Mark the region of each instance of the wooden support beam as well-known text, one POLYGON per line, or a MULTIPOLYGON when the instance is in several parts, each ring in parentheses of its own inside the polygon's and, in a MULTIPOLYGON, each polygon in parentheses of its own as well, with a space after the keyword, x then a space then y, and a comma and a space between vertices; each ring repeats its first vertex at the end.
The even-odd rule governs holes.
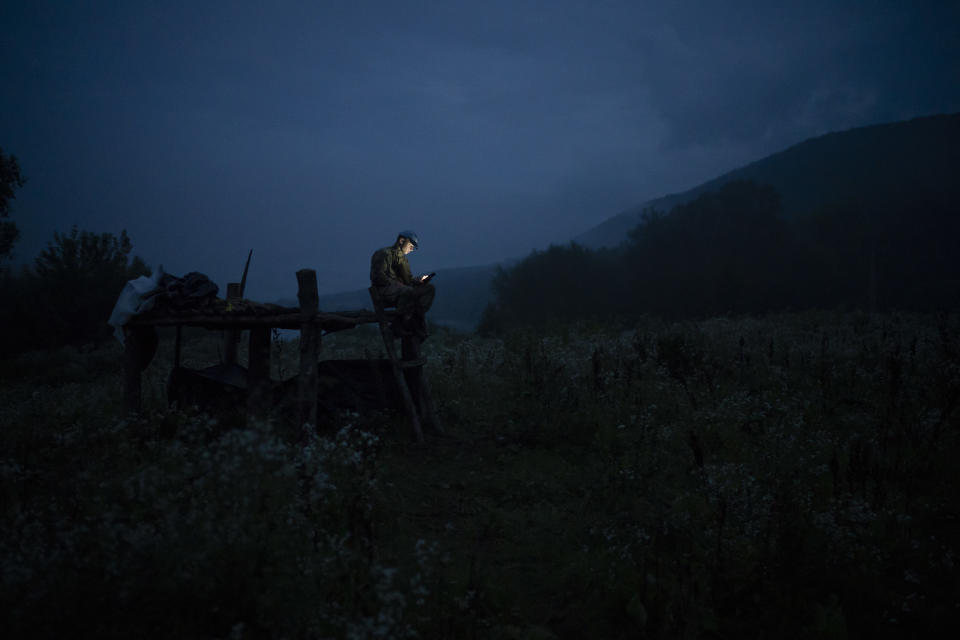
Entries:
POLYGON ((316 275, 314 270, 304 269, 297 272, 298 290, 298 298, 303 319, 300 329, 300 366, 298 383, 299 426, 302 428, 304 424, 309 424, 315 429, 317 425, 318 383, 318 362, 320 342, 320 327, 311 319, 318 312, 319 302, 316 275))
POLYGON ((135 328, 124 326, 124 410, 128 413, 138 413, 141 409, 141 365, 143 346, 140 334, 135 328))
POLYGON ((175 337, 174 360, 173 365, 175 369, 180 367, 181 352, 182 338, 182 325, 177 325, 176 328, 175 337))
MULTIPOLYGON (((223 344, 223 362, 227 364, 235 364, 237 361, 237 355, 240 331, 237 329, 229 329, 224 333, 223 344)), ((240 283, 228 283, 227 288, 227 294, 226 298, 228 303, 240 299, 240 283)))
MULTIPOLYGON (((299 329, 305 319, 303 313, 286 313, 275 315, 251 316, 235 316, 199 314, 193 315, 139 317, 131 321, 130 325, 143 326, 189 326, 213 329, 249 329, 254 327, 263 326, 270 328, 299 329)), ((355 328, 359 324, 376 322, 376 316, 371 312, 360 313, 354 312, 318 313, 313 314, 309 321, 316 323, 326 332, 355 328)))
MULTIPOLYGON (((369 291, 377 317, 381 334, 388 357, 390 359, 397 386, 400 391, 405 407, 410 418, 416 441, 422 443, 424 439, 422 431, 420 418, 414 398, 410 388, 407 383, 410 377, 406 375, 398 358, 394 341, 394 336, 388 324, 387 316, 385 315, 382 302, 377 291, 374 287, 369 287, 369 291)), ((404 349, 407 341, 403 341, 404 349)))
POLYGON ((415 336, 403 337, 402 344, 403 359, 400 364, 405 367, 405 374, 422 421, 437 433, 443 434, 444 430, 437 414, 425 367, 426 360, 422 355, 420 347, 421 341, 415 336))
POLYGON ((432 391, 425 368, 421 369, 420 380, 421 403, 425 408, 426 421, 434 431, 440 434, 445 433, 436 408, 432 395, 432 391))
POLYGON ((247 372, 248 410, 250 414, 255 415, 263 412, 269 407, 270 395, 270 355, 271 349, 270 330, 267 326, 250 330, 249 343, 249 364, 247 372))
POLYGON ((424 441, 420 418, 411 388, 408 383, 411 378, 407 376, 396 353, 393 334, 385 322, 380 322, 380 329, 387 351, 387 355, 391 362, 393 372, 412 426, 416 441, 420 443, 424 441))

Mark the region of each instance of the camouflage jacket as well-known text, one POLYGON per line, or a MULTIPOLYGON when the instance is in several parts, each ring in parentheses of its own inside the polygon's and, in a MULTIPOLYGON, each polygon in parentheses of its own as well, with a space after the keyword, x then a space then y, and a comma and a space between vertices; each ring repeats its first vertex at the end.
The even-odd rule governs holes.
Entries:
POLYGON ((399 247, 395 246, 378 249, 373 255, 371 259, 370 279, 372 285, 379 287, 387 286, 398 282, 405 285, 413 285, 413 280, 408 260, 399 247))

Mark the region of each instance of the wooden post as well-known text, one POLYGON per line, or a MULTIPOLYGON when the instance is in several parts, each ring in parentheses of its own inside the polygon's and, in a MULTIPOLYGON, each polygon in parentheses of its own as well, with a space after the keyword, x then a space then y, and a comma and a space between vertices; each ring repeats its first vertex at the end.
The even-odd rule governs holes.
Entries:
POLYGON ((303 269, 297 272, 298 288, 298 298, 302 315, 300 346, 300 366, 298 384, 299 426, 309 423, 315 429, 317 425, 318 383, 318 360, 320 340, 320 330, 313 319, 319 308, 317 283, 315 270, 303 269))
POLYGON ((441 435, 445 433, 441 422, 433 399, 431 387, 429 383, 425 365, 420 368, 420 375, 419 384, 421 396, 421 401, 426 417, 426 421, 433 429, 437 433, 441 435))
POLYGON ((402 344, 403 361, 422 363, 406 370, 408 383, 419 409, 419 414, 424 422, 430 426, 436 433, 443 434, 444 430, 438 417, 426 371, 425 362, 420 349, 420 340, 415 336, 403 337, 402 344))
MULTIPOLYGON (((420 391, 420 375, 421 367, 417 366, 410 366, 402 369, 405 379, 413 400, 417 408, 417 412, 421 420, 426 417, 425 407, 422 401, 422 395, 420 391)), ((400 363, 410 363, 418 361, 420 356, 413 336, 403 336, 401 339, 401 350, 400 363)))
POLYGON ((125 325, 124 330, 124 410, 129 413, 138 413, 141 409, 141 375, 142 343, 138 330, 125 325))
POLYGON ((384 343, 385 348, 393 370, 397 386, 400 391, 406 409, 410 418, 416 441, 420 443, 424 441, 418 410, 400 363, 397 356, 394 341, 394 336, 388 325, 388 321, 381 300, 377 291, 374 287, 369 287, 369 291, 384 343))
POLYGON ((250 328, 249 343, 249 363, 247 375, 248 405, 248 411, 252 414, 258 414, 266 409, 269 401, 270 393, 269 375, 270 367, 270 327, 265 327, 250 328))
MULTIPOLYGON (((237 355, 240 331, 237 329, 229 329, 224 334, 223 362, 227 364, 235 364, 237 361, 237 355)), ((227 298, 228 304, 241 298, 239 283, 228 283, 227 288, 227 298)))
POLYGON ((175 341, 174 356, 174 360, 173 365, 175 369, 180 367, 181 346, 182 340, 182 325, 176 325, 175 341))

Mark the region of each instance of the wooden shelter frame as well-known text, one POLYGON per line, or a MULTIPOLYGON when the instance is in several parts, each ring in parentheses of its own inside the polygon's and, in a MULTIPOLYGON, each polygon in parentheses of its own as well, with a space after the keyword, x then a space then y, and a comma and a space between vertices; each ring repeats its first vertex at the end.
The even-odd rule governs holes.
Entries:
POLYGON ((299 425, 317 425, 318 395, 319 391, 318 366, 322 336, 327 333, 354 328, 361 324, 378 323, 386 351, 412 427, 414 437, 419 443, 424 440, 422 424, 426 423, 439 434, 443 431, 432 397, 420 349, 420 341, 414 336, 401 336, 401 355, 396 352, 396 335, 391 326, 397 310, 385 308, 374 290, 370 290, 374 311, 368 309, 331 312, 320 312, 315 270, 304 269, 297 272, 299 307, 283 307, 276 305, 240 304, 240 284, 231 283, 227 289, 226 308, 220 311, 188 310, 177 312, 166 310, 150 311, 133 316, 125 326, 124 373, 124 404, 127 412, 141 411, 141 374, 148 356, 148 335, 158 326, 175 326, 174 368, 179 367, 182 327, 197 327, 226 331, 224 362, 235 363, 239 331, 249 330, 249 361, 247 369, 247 411, 256 414, 267 408, 270 386, 271 332, 273 328, 300 330, 300 350, 297 398, 299 425))

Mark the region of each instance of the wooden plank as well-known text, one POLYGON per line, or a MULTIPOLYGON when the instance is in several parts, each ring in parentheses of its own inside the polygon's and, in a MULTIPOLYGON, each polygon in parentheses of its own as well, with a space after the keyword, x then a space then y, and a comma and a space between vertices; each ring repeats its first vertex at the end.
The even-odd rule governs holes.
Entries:
POLYGON ((298 284, 298 299, 302 314, 300 346, 300 362, 298 384, 299 424, 301 428, 308 423, 314 430, 317 426, 318 382, 318 361, 320 342, 320 328, 313 319, 318 312, 319 302, 315 270, 303 269, 296 273, 298 284))
MULTIPOLYGON (((134 318, 128 323, 132 326, 188 326, 215 329, 231 328, 248 329, 261 326, 291 329, 298 329, 304 323, 304 315, 300 313, 289 313, 280 315, 242 316, 214 315, 199 314, 195 315, 139 316, 134 318)), ((348 316, 341 313, 323 313, 319 312, 311 316, 308 321, 318 324, 323 331, 328 332, 354 328, 358 325, 377 322, 376 316, 371 312, 367 315, 348 316)))

